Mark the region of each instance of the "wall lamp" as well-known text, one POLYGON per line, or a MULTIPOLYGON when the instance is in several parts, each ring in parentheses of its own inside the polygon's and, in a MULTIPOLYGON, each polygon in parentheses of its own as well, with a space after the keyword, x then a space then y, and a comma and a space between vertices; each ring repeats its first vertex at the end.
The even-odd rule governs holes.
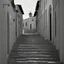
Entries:
POLYGON ((3 9, 4 7, 5 6, 10 6, 10 4, 3 4, 3 9))

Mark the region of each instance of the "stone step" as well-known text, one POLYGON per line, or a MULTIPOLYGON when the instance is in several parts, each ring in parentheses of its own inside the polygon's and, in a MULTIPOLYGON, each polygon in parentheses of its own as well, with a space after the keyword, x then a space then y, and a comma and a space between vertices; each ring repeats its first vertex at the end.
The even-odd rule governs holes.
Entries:
POLYGON ((40 36, 38 35, 23 35, 18 38, 20 39, 17 39, 17 40, 13 47, 8 60, 8 64, 62 64, 62 62, 60 62, 59 54, 54 45, 51 44, 53 43, 51 43, 47 40, 46 40, 40 36))
POLYGON ((18 47, 31 47, 31 46, 35 47, 33 46, 38 47, 55 47, 53 45, 49 45, 43 44, 39 45, 41 44, 38 45, 34 44, 18 44, 18 47))
POLYGON ((59 61, 59 58, 58 60, 55 58, 16 58, 16 60, 46 60, 53 61, 57 61, 55 60, 59 61))
POLYGON ((24 55, 18 54, 16 55, 10 55, 10 57, 15 58, 13 57, 18 58, 23 58, 21 57, 25 58, 23 57, 27 58, 31 57, 32 58, 36 57, 37 59, 37 57, 42 58, 59 58, 59 56, 55 55, 43 55, 37 54, 39 55, 35 54, 30 55, 32 54, 28 55, 24 55))
POLYGON ((24 51, 26 52, 11 52, 11 54, 41 54, 45 55, 43 54, 50 55, 60 55, 58 53, 46 52, 34 52, 30 51, 32 52, 28 52, 24 51))
POLYGON ((54 52, 44 51, 13 51, 9 54, 15 53, 19 53, 22 54, 20 53, 24 54, 22 53, 26 54, 24 53, 29 54, 36 54, 34 53, 39 54, 45 54, 49 55, 47 54, 55 55, 59 55, 59 53, 58 52, 54 52))
POLYGON ((28 60, 35 61, 61 61, 59 59, 53 58, 10 58, 9 61, 30 61, 28 60))
POLYGON ((52 49, 44 48, 45 49, 41 48, 34 48, 36 49, 28 48, 23 48, 25 49, 21 48, 17 48, 17 50, 51 50, 55 51, 53 50, 58 51, 56 49, 52 49))
POLYGON ((27 47, 23 47, 19 46, 21 47, 15 47, 12 49, 18 49, 16 48, 21 49, 39 49, 39 48, 43 49, 41 48, 46 49, 55 49, 55 47, 44 47, 46 46, 41 47, 37 47, 31 46, 32 47, 25 46, 27 47))
POLYGON ((28 60, 30 61, 13 61, 8 64, 64 64, 62 62, 56 61, 34 61, 28 60))
POLYGON ((52 57, 56 56, 60 56, 59 55, 55 55, 47 54, 43 54, 31 53, 33 54, 29 53, 31 54, 23 53, 24 54, 18 53, 14 53, 16 54, 11 54, 9 55, 14 56, 18 55, 16 56, 21 55, 19 56, 26 55, 31 55, 35 56, 33 55, 38 56, 42 56, 40 55, 45 56, 54 56, 52 57))
POLYGON ((56 51, 56 48, 55 47, 51 47, 41 46, 43 47, 37 46, 39 47, 35 46, 37 47, 33 46, 16 46, 12 48, 15 49, 55 49, 56 51))
POLYGON ((17 51, 23 52, 27 51, 28 53, 29 51, 32 52, 30 51, 37 52, 53 52, 51 53, 55 52, 59 52, 57 50, 49 49, 14 49, 16 50, 12 50, 12 52, 15 51, 19 52, 17 51))

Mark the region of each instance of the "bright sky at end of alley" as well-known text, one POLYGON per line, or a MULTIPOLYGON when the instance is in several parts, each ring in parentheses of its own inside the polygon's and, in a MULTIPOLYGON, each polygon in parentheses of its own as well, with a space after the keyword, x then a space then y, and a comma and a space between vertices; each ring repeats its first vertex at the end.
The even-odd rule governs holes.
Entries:
POLYGON ((25 19, 29 17, 28 13, 31 12, 34 14, 36 4, 37 0, 16 0, 14 1, 16 5, 17 4, 23 5, 22 6, 24 13, 23 19, 24 18, 25 19))

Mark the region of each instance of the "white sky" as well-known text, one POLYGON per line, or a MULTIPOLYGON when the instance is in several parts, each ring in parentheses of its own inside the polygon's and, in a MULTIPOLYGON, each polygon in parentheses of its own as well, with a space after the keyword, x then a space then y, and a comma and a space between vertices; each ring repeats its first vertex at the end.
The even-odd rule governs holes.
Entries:
POLYGON ((15 4, 18 4, 22 5, 24 13, 23 19, 24 18, 25 19, 29 17, 28 13, 31 12, 34 14, 36 4, 37 0, 15 0, 15 4))

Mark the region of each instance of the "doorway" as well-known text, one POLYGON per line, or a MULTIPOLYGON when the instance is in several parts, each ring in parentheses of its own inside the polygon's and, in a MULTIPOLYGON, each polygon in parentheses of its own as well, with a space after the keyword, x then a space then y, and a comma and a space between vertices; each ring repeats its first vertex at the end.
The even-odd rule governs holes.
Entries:
POLYGON ((9 35, 10 31, 9 20, 9 12, 7 12, 7 54, 9 54, 9 45, 10 33, 9 35))
POLYGON ((50 41, 52 41, 52 17, 51 8, 51 4, 49 7, 49 16, 50 28, 50 41))
POLYGON ((32 24, 30 24, 30 31, 32 28, 32 24))
POLYGON ((16 13, 16 23, 15 27, 16 25, 15 30, 16 38, 17 40, 17 11, 16 13))

